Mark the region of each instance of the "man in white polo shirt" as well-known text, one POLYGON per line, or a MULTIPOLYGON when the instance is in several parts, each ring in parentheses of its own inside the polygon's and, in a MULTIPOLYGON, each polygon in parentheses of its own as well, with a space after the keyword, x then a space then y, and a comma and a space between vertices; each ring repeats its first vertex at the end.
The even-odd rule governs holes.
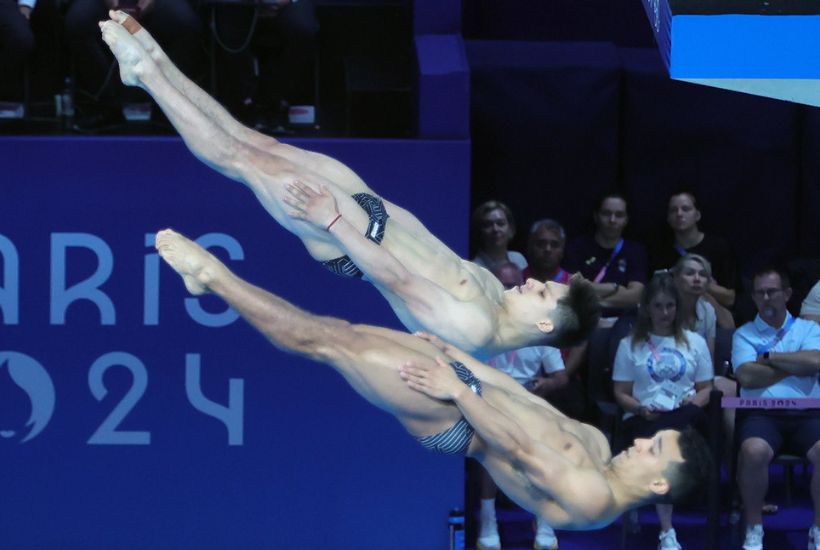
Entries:
MULTIPOLYGON (((732 358, 742 397, 788 398, 820 397, 818 374, 820 370, 820 327, 817 323, 793 317, 785 307, 792 292, 787 274, 777 268, 765 268, 754 275, 752 296, 758 311, 755 319, 736 330, 733 340, 732 358)), ((768 486, 768 466, 773 457, 782 450, 808 458, 815 468, 811 483, 811 492, 815 507, 813 524, 809 532, 809 550, 820 549, 820 438, 820 410, 747 410, 738 415, 737 431, 740 448, 738 466, 738 482, 743 503, 746 523, 744 550, 759 550, 763 549, 762 506, 768 486)))

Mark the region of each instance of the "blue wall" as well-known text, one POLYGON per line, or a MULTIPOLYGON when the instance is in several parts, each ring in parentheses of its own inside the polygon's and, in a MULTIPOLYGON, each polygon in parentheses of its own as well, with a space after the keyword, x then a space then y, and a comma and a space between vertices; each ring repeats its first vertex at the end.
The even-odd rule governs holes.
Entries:
MULTIPOLYGON (((244 187, 219 176, 194 159, 178 139, 17 139, 0 139, 0 157, 6 170, 0 181, 0 473, 0 545, 4 548, 293 548, 387 548, 445 549, 448 509, 462 503, 462 459, 435 456, 420 449, 395 420, 365 403, 331 369, 278 352, 215 298, 191 299, 176 275, 159 261, 150 243, 152 233, 168 225, 194 238, 210 234, 214 251, 239 274, 311 311, 400 328, 383 299, 368 284, 333 277, 309 259, 297 239, 279 228, 244 187), (85 297, 60 308, 75 288, 85 297), (198 362, 201 381, 193 380, 198 362)), ((354 167, 379 193, 411 209, 454 249, 465 253, 469 202, 469 142, 298 141, 298 145, 334 155, 354 167)))

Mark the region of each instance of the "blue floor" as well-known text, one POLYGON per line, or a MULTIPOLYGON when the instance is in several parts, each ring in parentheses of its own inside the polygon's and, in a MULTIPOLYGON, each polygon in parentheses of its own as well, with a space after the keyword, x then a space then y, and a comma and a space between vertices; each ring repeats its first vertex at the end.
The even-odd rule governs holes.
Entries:
MULTIPOLYGON (((779 505, 777 514, 764 516, 764 549, 769 550, 780 550, 805 549, 807 545, 807 534, 813 518, 813 510, 809 492, 809 477, 804 477, 799 468, 795 473, 791 506, 785 506, 784 475, 773 468, 770 478, 770 490, 766 501, 779 505)), ((504 550, 524 550, 532 548, 533 531, 532 516, 519 508, 512 507, 498 509, 499 530, 504 550)), ((557 531, 560 550, 603 549, 620 549, 623 532, 622 525, 620 520, 601 530, 581 532, 557 531)), ((706 520, 704 513, 695 507, 676 510, 673 520, 678 540, 684 549, 701 550, 706 548, 705 536, 706 520)), ((623 546, 625 550, 656 549, 659 528, 654 506, 639 509, 640 532, 627 535, 623 546)), ((741 524, 729 525, 728 513, 721 515, 720 534, 720 548, 728 550, 741 549, 744 528, 741 524)))

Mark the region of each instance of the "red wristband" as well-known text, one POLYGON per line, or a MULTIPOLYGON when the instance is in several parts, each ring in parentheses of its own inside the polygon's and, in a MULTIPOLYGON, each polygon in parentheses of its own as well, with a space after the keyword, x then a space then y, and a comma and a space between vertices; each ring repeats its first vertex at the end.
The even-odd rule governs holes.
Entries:
POLYGON ((326 231, 329 231, 332 226, 343 216, 339 213, 328 225, 326 228, 326 231))

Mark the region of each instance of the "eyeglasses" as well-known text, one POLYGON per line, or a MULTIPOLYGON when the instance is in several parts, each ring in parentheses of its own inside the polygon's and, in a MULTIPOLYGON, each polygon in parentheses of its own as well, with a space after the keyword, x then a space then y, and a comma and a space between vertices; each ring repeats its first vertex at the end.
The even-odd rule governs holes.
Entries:
POLYGON ((771 298, 784 291, 782 288, 770 288, 768 289, 758 289, 753 291, 752 294, 755 297, 760 298, 769 297, 771 298))

